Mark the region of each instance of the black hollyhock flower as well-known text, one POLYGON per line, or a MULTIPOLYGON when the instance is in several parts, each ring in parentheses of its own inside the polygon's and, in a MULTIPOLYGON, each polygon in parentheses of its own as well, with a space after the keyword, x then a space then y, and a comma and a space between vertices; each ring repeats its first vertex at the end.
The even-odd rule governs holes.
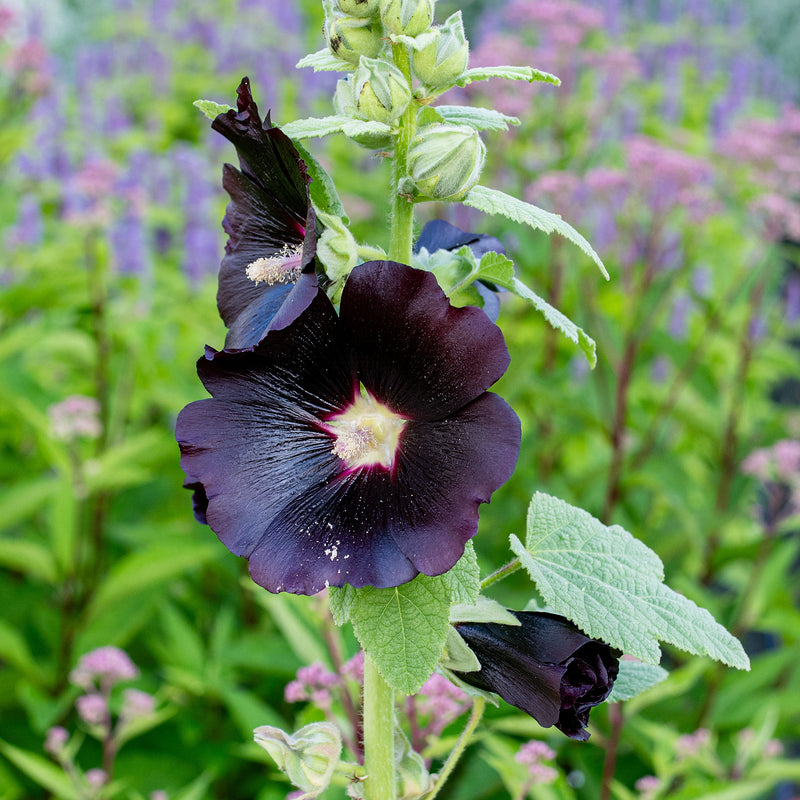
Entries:
POLYGON ((543 727, 555 726, 571 738, 584 741, 590 737, 586 728, 591 708, 604 701, 610 693, 618 672, 618 653, 606 644, 589 638, 565 618, 553 614, 530 612, 512 612, 521 623, 519 627, 494 623, 466 623, 457 625, 457 630, 475 654, 481 665, 480 671, 456 673, 461 680, 477 688, 497 693, 509 703, 528 713, 543 727))
POLYGON ((305 165, 291 141, 279 128, 272 126, 269 117, 262 123, 257 106, 251 95, 249 80, 245 76, 237 89, 237 111, 231 110, 216 117, 211 126, 233 143, 237 150, 241 171, 229 164, 223 166, 223 186, 231 197, 222 225, 228 236, 220 271, 217 301, 220 314, 229 331, 225 349, 245 348, 257 343, 289 294, 300 273, 313 273, 316 248, 316 218, 310 202, 308 187, 310 180, 305 165))
MULTIPOLYGON (((505 254, 505 249, 499 239, 487 234, 479 234, 467 232, 443 220, 431 220, 424 226, 413 248, 415 254, 424 247, 430 254, 440 250, 455 251, 466 245, 470 248, 478 261, 488 251, 505 254)), ((497 287, 477 280, 474 285, 483 300, 483 310, 495 323, 499 315, 500 306, 497 287)))
POLYGON ((510 477, 519 452, 520 426, 514 411, 498 396, 486 391, 506 370, 509 356, 500 330, 476 307, 451 307, 432 274, 393 262, 371 262, 355 267, 344 286, 339 317, 321 289, 282 328, 271 327, 261 342, 241 352, 208 350, 198 363, 198 374, 213 398, 190 403, 179 415, 176 434, 182 453, 181 463, 208 524, 233 553, 247 557, 253 580, 270 590, 312 594, 329 585, 395 587, 422 573, 435 576, 452 568, 477 528, 479 505, 510 477))

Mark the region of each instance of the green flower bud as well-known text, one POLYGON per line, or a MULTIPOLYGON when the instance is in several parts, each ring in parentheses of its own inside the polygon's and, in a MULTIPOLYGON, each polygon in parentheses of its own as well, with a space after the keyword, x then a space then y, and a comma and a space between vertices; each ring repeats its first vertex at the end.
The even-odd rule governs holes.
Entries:
POLYGON ((424 32, 431 26, 434 16, 434 0, 380 0, 380 14, 384 25, 390 33, 409 36, 416 36, 424 32))
POLYGON ((460 9, 448 18, 438 30, 436 40, 422 50, 413 52, 413 69, 416 76, 422 83, 432 87, 446 86, 454 83, 468 67, 469 46, 465 37, 461 13, 460 9))
POLYGON ((402 72, 395 66, 385 61, 362 57, 353 78, 354 82, 354 97, 357 115, 365 119, 377 121, 392 125, 397 122, 411 100, 411 89, 402 72))
POLYGON ((337 5, 341 12, 352 17, 365 18, 369 18, 377 16, 379 12, 379 6, 380 0, 337 0, 337 5))
POLYGON ((338 58, 351 63, 358 63, 360 56, 376 57, 383 47, 383 33, 379 24, 371 24, 369 20, 360 19, 346 16, 336 16, 330 20, 327 31, 328 43, 332 53, 338 58))
POLYGON ((461 200, 478 181, 485 161, 486 148, 477 131, 467 126, 451 124, 431 124, 420 128, 408 151, 408 173, 411 185, 401 186, 401 190, 411 189, 411 194, 439 200, 461 200))
POLYGON ((256 743, 269 753, 281 771, 285 772, 294 786, 306 793, 302 797, 309 798, 316 797, 327 789, 340 758, 342 746, 339 731, 332 723, 320 722, 307 725, 290 736, 280 729, 269 726, 262 726, 254 730, 254 738, 256 743))
MULTIPOLYGON (((333 105, 336 115, 352 117, 356 116, 353 79, 351 75, 345 80, 338 80, 333 99, 333 105)), ((379 134, 361 134, 350 137, 358 144, 372 150, 385 150, 391 148, 393 143, 393 137, 379 134)))

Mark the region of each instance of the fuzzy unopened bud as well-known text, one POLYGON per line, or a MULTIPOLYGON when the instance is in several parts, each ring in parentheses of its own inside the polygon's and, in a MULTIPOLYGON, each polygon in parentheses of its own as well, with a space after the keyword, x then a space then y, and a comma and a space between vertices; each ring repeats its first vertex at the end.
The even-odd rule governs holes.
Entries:
POLYGON ((431 26, 434 16, 434 0, 381 0, 380 7, 381 20, 388 31, 393 34, 411 36, 416 36, 424 32, 431 26))
MULTIPOLYGON (((347 80, 338 80, 333 99, 333 106, 337 115, 351 117, 356 116, 353 79, 351 75, 347 80)), ((369 133, 350 136, 358 144, 373 150, 382 150, 390 148, 393 142, 391 135, 384 135, 376 133, 369 133)))
POLYGON ((350 63, 358 63, 360 56, 376 57, 383 47, 383 34, 379 24, 372 24, 370 20, 347 16, 337 16, 332 19, 328 25, 327 34, 328 43, 331 51, 335 56, 350 63))
POLYGON ((413 51, 413 69, 416 76, 422 83, 432 87, 446 86, 454 83, 467 68, 469 55, 469 46, 465 36, 461 11, 459 10, 448 18, 444 24, 438 29, 435 41, 419 51, 413 51))
POLYGON ((466 126, 446 124, 433 124, 420 128, 408 153, 408 172, 411 185, 403 185, 400 189, 411 194, 439 200, 461 200, 478 181, 485 161, 486 149, 477 131, 466 126))
POLYGON ((307 724, 295 733, 290 735, 278 728, 270 726, 262 726, 254 730, 254 738, 256 743, 269 753, 281 771, 285 773, 294 786, 306 793, 304 797, 311 798, 321 794, 328 786, 341 754, 341 736, 335 725, 325 722, 307 724))
POLYGON ((377 16, 379 11, 380 0, 337 0, 337 6, 343 14, 359 18, 369 18, 377 16))
POLYGON ((403 113, 411 100, 411 90, 402 72, 394 65, 384 61, 370 58, 362 58, 354 75, 353 91, 357 115, 365 119, 376 121, 391 125, 395 123, 403 113))

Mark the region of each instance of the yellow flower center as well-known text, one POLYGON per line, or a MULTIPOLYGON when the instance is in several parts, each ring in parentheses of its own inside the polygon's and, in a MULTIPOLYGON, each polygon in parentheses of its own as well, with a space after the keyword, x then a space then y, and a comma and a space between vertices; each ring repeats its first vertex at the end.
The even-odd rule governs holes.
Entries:
POLYGON ((406 421, 379 402, 362 387, 362 391, 345 411, 327 421, 327 429, 337 437, 331 450, 351 468, 376 465, 389 469, 393 466, 401 432, 406 421))

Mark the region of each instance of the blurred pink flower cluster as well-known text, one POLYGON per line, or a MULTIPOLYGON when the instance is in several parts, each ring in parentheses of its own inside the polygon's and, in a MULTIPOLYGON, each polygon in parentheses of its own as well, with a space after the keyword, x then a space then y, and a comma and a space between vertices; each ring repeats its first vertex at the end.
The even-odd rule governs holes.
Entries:
POLYGON ((734 128, 717 143, 718 152, 736 164, 746 167, 750 179, 761 192, 750 203, 750 209, 763 223, 765 233, 770 240, 779 241, 785 237, 800 242, 800 203, 797 199, 800 195, 800 108, 785 103, 779 119, 747 119, 734 128))
POLYGON ((141 673, 126 652, 114 646, 104 646, 84 654, 69 675, 70 683, 86 692, 76 698, 75 707, 79 718, 88 730, 89 734, 101 742, 103 751, 102 768, 94 767, 82 772, 75 760, 79 743, 71 746, 71 733, 62 726, 51 727, 47 732, 43 749, 56 760, 69 778, 79 800, 96 800, 112 777, 116 754, 130 731, 131 724, 151 716, 155 712, 156 700, 153 695, 135 688, 124 689, 119 703, 113 701, 112 693, 118 684, 137 679, 141 673))
MULTIPOLYGON (((359 651, 335 672, 319 662, 299 668, 296 678, 286 685, 283 698, 289 703, 310 702, 324 713, 327 720, 344 728, 339 707, 349 721, 352 732, 344 731, 344 739, 357 758, 361 758, 360 733, 358 722, 364 676, 364 651, 359 651)), ((467 710, 470 704, 467 694, 441 675, 434 673, 415 695, 406 699, 405 713, 411 746, 418 752, 422 752, 426 746, 437 739, 447 726, 467 710)))

